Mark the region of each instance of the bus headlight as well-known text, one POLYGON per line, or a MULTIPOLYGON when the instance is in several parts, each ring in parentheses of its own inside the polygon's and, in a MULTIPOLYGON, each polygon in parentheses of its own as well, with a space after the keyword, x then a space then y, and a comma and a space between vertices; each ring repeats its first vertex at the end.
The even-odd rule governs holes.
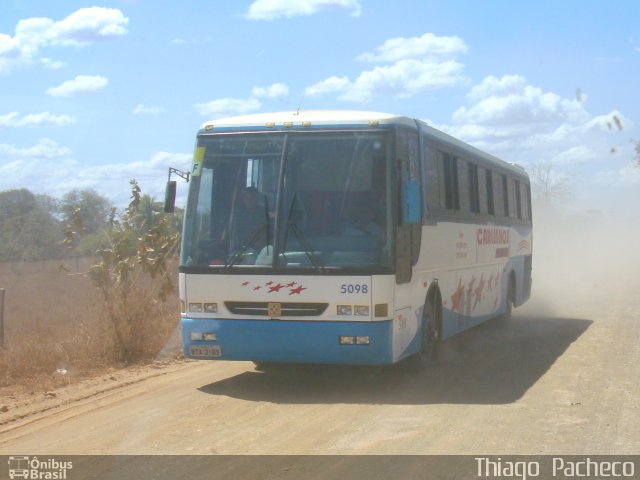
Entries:
POLYGON ((205 332, 203 335, 203 340, 206 341, 216 341, 216 334, 212 332, 205 332))
POLYGON ((203 311, 203 307, 202 303, 189 303, 189 312, 198 313, 202 313, 203 311))
POLYGON ((356 336, 355 339, 355 343, 358 345, 369 345, 370 343, 370 337, 368 336, 356 336))
POLYGON ((340 336, 339 339, 339 343, 342 345, 354 345, 355 343, 355 337, 351 336, 340 336))
POLYGON ((192 341, 202 341, 203 339, 203 333, 199 332, 190 332, 189 337, 191 342, 192 341))
POLYGON ((369 316, 370 314, 370 309, 368 305, 358 305, 354 306, 354 315, 357 316, 369 316))
POLYGON ((352 306, 350 305, 338 305, 337 308, 337 315, 352 315, 352 306))
POLYGON ((216 313, 218 312, 218 308, 217 303, 205 303, 204 306, 204 312, 207 313, 216 313))

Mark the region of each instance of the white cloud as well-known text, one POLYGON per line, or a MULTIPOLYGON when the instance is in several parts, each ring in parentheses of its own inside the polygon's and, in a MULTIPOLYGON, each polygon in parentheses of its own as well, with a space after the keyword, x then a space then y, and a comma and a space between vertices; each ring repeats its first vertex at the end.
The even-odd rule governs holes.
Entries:
POLYGON ((227 98, 223 98, 204 103, 200 103, 193 106, 199 114, 210 116, 231 116, 251 113, 257 111, 261 108, 261 102, 254 98, 245 99, 227 98))
POLYGON ((607 170, 598 172, 594 177, 594 183, 609 186, 613 185, 625 187, 635 187, 637 194, 637 187, 640 186, 640 168, 631 164, 628 164, 616 170, 607 170))
POLYGON ((39 59, 39 63, 46 68, 52 70, 56 70, 64 67, 66 64, 65 62, 44 57, 39 59))
POLYGON ((47 89, 46 93, 51 96, 56 97, 69 97, 77 94, 95 92, 103 88, 108 84, 108 80, 104 77, 100 76, 90 76, 80 75, 71 80, 67 81, 56 87, 51 87, 47 89))
MULTIPOLYGON (((123 206, 127 204, 129 199, 129 180, 135 178, 139 183, 144 193, 159 198, 163 197, 167 172, 169 166, 185 170, 189 170, 192 154, 186 153, 156 152, 146 159, 125 163, 117 163, 95 166, 72 158, 72 151, 48 139, 41 139, 36 145, 26 148, 20 148, 12 145, 0 144, 0 191, 9 189, 26 187, 37 193, 46 193, 58 197, 75 188, 79 189, 92 188, 109 197, 116 205, 123 206), (47 175, 33 175, 37 159, 37 172, 46 171, 47 175)), ((186 188, 182 188, 180 198, 184 200, 186 188)))
POLYGON ((61 62, 45 58, 39 59, 41 48, 55 46, 85 46, 99 41, 111 39, 127 34, 126 24, 130 21, 117 9, 98 7, 80 8, 59 22, 45 17, 30 18, 21 20, 16 24, 14 36, 0 33, 0 73, 6 73, 18 66, 24 66, 36 63, 40 63, 49 68, 60 68, 61 62))
POLYGON ((19 112, 11 112, 4 115, 0 115, 0 127, 14 128, 17 127, 32 127, 55 126, 64 126, 72 124, 77 121, 74 117, 67 115, 54 115, 47 111, 35 114, 29 114, 21 117, 19 112))
POLYGON ((318 96, 330 93, 341 92, 345 91, 352 85, 348 77, 342 77, 332 76, 309 87, 305 90, 305 94, 311 96, 318 96))
POLYGON ((253 87, 252 91, 252 95, 259 98, 264 97, 277 99, 281 99, 287 96, 289 92, 289 89, 287 85, 280 83, 275 83, 267 87, 253 87))
POLYGON ((139 104, 133 109, 132 113, 138 115, 156 115, 164 111, 164 108, 156 106, 146 106, 143 104, 139 104))
POLYGON ((467 48, 463 41, 457 37, 440 37, 427 33, 420 37, 406 38, 395 38, 388 40, 373 53, 366 53, 358 56, 357 60, 381 62, 393 62, 387 65, 379 65, 370 70, 362 71, 353 81, 347 77, 332 76, 308 87, 304 92, 311 97, 332 93, 339 93, 338 100, 366 103, 379 95, 389 95, 401 98, 415 95, 423 91, 459 85, 467 81, 463 74, 464 65, 452 57, 466 52, 467 48))
POLYGON ((361 8, 359 0, 306 0, 302 1, 298 0, 255 0, 250 6, 246 16, 249 20, 271 20, 282 17, 289 18, 300 16, 306 16, 316 14, 322 11, 333 9, 337 9, 349 11, 351 16, 355 17, 359 17, 361 13, 361 8))
POLYGON ((52 23, 46 34, 52 45, 77 45, 82 46, 102 40, 124 35, 128 33, 126 26, 129 21, 120 10, 111 8, 95 7, 82 8, 60 21, 52 23))
POLYGON ((410 97, 424 90, 440 88, 462 84, 465 80, 462 73, 464 68, 463 64, 453 61, 435 62, 411 59, 397 61, 392 65, 375 67, 372 71, 363 71, 355 81, 339 99, 348 101, 367 102, 377 95, 393 95, 399 97, 410 97))
MULTIPOLYGON (((53 140, 46 138, 41 138, 33 147, 22 148, 7 144, 0 144, 0 159, 7 159, 11 160, 22 159, 50 159, 70 155, 71 151, 69 148, 60 146, 53 140)), ((37 170, 42 171, 39 164, 37 170)), ((32 173, 32 167, 28 170, 32 173)))
POLYGON ((472 88, 467 95, 468 104, 454 111, 451 125, 432 125, 504 160, 530 166, 537 164, 551 164, 556 174, 569 178, 570 186, 583 190, 582 201, 597 202, 595 193, 589 197, 590 186, 596 177, 594 169, 608 165, 605 173, 598 174, 597 178, 607 179, 616 184, 623 185, 621 172, 628 172, 623 166, 629 164, 633 156, 628 140, 628 131, 633 129, 633 122, 617 110, 595 116, 587 110, 586 95, 581 95, 579 100, 573 97, 568 98, 532 85, 523 76, 507 75, 499 78, 491 76, 472 88), (616 117, 622 128, 618 128, 616 117))
POLYGON ((437 36, 431 33, 425 33, 423 36, 407 38, 401 37, 389 39, 381 46, 376 49, 376 53, 365 53, 355 58, 360 61, 375 62, 394 62, 399 60, 421 58, 442 57, 453 56, 467 52, 468 48, 464 41, 458 37, 452 36, 437 36))

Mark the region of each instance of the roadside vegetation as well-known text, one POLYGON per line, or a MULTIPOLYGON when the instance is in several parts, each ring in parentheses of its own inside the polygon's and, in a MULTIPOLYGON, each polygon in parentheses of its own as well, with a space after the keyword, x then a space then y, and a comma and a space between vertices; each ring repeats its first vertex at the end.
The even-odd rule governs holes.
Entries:
POLYGON ((36 195, 25 189, 0 192, 0 287, 5 289, 4 321, 5 327, 4 348, 0 348, 0 395, 21 391, 47 390, 108 369, 177 355, 179 307, 177 297, 177 257, 181 223, 181 212, 171 215, 163 214, 161 203, 142 193, 137 183, 131 181, 131 203, 120 211, 94 190, 74 190, 57 199, 46 195, 36 195))

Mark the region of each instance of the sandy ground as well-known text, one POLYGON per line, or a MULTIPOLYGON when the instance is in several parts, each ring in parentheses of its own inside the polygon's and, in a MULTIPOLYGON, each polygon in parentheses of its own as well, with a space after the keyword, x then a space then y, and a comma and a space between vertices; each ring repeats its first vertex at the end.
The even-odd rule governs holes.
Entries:
POLYGON ((510 321, 491 321, 444 343, 441 364, 417 375, 391 368, 308 367, 269 373, 255 371, 251 362, 181 362, 161 364, 102 377, 58 390, 39 400, 21 398, 3 399, 10 409, 0 414, 0 454, 234 454, 616 454, 640 452, 640 298, 630 290, 620 291, 617 298, 591 284, 556 316, 554 309, 535 300, 520 308, 510 321))

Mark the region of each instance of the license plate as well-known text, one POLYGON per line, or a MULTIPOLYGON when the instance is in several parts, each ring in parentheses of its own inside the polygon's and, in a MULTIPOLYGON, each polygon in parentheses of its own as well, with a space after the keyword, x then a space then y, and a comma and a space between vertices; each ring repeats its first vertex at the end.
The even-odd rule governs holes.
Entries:
POLYGON ((189 354, 194 357, 222 357, 221 347, 217 345, 189 345, 189 354))

